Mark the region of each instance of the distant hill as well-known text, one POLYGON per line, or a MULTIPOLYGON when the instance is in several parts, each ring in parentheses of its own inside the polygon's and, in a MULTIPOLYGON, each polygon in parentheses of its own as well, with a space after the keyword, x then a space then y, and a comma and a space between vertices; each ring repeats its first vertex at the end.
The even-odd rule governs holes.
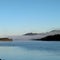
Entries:
POLYGON ((60 34, 55 34, 57 35, 52 35, 42 38, 41 39, 41 40, 46 41, 60 41, 60 34))
POLYGON ((51 35, 60 34, 60 30, 52 30, 52 31, 44 33, 31 33, 33 32, 29 33, 23 34, 26 36, 37 35, 51 35))
POLYGON ((12 39, 6 38, 0 38, 0 41, 12 41, 12 39))
POLYGON ((24 34, 25 36, 28 35, 39 35, 36 33, 28 33, 24 34))
POLYGON ((57 35, 51 35, 38 39, 34 39, 32 40, 41 41, 60 41, 60 34, 55 34, 57 35))
POLYGON ((22 40, 23 41, 35 39, 39 39, 52 35, 60 34, 60 30, 51 30, 53 31, 42 33, 28 33, 18 36, 8 36, 8 38, 10 38, 14 40, 20 40, 21 41, 22 40))

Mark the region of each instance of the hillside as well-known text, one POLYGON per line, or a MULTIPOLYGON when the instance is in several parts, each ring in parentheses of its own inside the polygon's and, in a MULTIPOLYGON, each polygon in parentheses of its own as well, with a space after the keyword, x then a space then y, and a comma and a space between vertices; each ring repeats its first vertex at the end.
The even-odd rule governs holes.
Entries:
POLYGON ((0 38, 0 41, 12 41, 12 39, 6 38, 0 38))
POLYGON ((22 35, 18 36, 8 36, 8 38, 15 40, 21 41, 22 40, 23 41, 35 39, 39 39, 43 38, 47 36, 53 35, 60 34, 60 30, 51 30, 53 31, 42 33, 26 33, 22 35))
POLYGON ((38 39, 34 39, 32 40, 41 41, 60 41, 60 34, 55 34, 57 35, 50 35, 43 38, 38 39))
POLYGON ((55 34, 57 35, 52 35, 42 38, 41 39, 41 40, 46 41, 60 41, 60 34, 55 34))

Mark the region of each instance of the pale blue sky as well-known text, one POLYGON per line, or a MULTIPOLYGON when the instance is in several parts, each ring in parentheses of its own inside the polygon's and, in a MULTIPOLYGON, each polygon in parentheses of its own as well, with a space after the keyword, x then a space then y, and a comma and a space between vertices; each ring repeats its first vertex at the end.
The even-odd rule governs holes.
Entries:
POLYGON ((0 0, 0 34, 1 36, 6 35, 18 35, 28 32, 44 32, 58 28, 60 28, 60 0, 0 0))

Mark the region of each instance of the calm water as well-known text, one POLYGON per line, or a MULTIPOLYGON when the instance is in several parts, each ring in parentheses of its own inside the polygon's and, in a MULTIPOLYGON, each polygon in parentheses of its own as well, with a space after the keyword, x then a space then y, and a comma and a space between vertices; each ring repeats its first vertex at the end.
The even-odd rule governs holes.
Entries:
POLYGON ((14 41, 16 42, 0 42, 0 57, 1 59, 10 60, 60 60, 60 42, 49 42, 45 41, 47 42, 43 41, 44 42, 40 41, 41 42, 35 41, 21 42, 17 41, 19 42, 14 41))

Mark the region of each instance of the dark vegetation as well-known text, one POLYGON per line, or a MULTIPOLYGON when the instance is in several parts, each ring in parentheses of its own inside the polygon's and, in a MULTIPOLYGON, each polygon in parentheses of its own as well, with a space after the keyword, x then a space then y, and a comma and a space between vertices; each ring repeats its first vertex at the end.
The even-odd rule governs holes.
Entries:
POLYGON ((52 35, 44 37, 44 38, 39 39, 35 39, 33 40, 40 41, 60 41, 60 34, 55 34, 57 35, 52 35))
POLYGON ((0 38, 0 41, 12 41, 12 39, 6 38, 0 38))

